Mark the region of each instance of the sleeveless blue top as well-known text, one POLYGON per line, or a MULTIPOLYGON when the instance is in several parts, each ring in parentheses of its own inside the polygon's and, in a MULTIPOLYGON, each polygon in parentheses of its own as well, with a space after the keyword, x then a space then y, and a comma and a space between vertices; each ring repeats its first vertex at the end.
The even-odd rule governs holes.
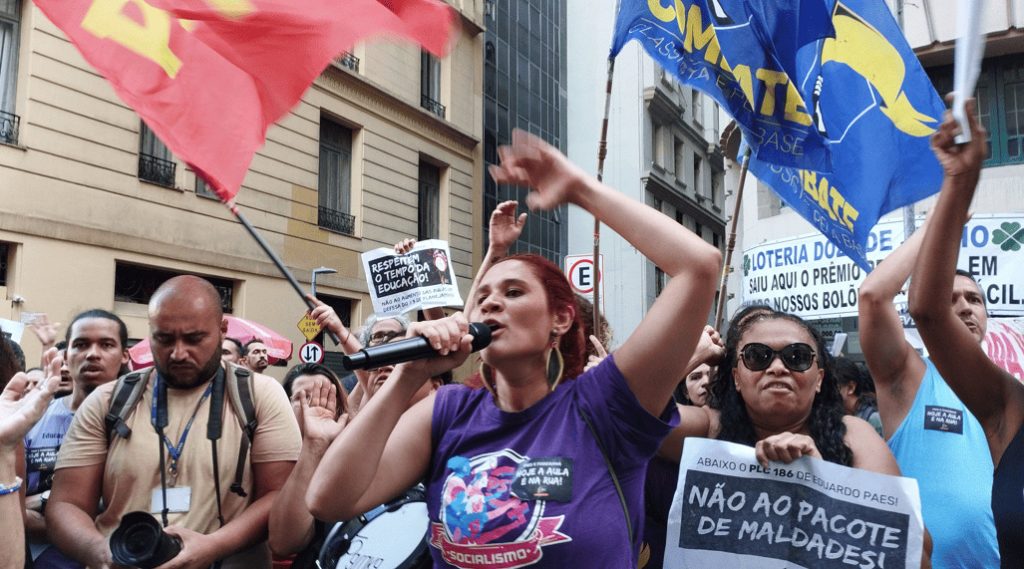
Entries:
POLYGON ((926 370, 912 406, 907 415, 888 442, 904 476, 918 479, 924 522, 932 537, 934 545, 932 563, 934 568, 994 568, 999 566, 999 552, 992 509, 993 465, 987 440, 982 427, 942 378, 932 362, 925 358, 926 370))

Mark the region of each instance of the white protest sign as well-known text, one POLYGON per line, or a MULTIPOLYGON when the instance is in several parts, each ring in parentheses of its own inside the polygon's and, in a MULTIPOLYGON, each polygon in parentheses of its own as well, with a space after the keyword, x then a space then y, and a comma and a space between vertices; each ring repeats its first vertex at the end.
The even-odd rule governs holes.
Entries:
POLYGON ((706 439, 688 438, 683 450, 679 480, 669 515, 665 557, 665 567, 724 567, 742 569, 846 569, 850 567, 898 569, 917 569, 920 565, 923 546, 923 524, 917 480, 873 473, 805 457, 787 465, 773 462, 766 469, 756 462, 753 447, 706 439))
POLYGON ((992 361, 1019 380, 1024 382, 1024 319, 989 319, 986 334, 983 345, 987 354, 992 361))
MULTIPOLYGON (((761 303, 810 319, 857 316, 858 289, 867 274, 819 233, 815 233, 761 244, 744 251, 742 270, 742 294, 744 304, 761 303)), ((975 275, 985 296, 990 316, 1024 316, 1024 214, 977 214, 969 221, 963 231, 958 267, 975 275)), ((873 228, 867 241, 866 256, 872 267, 882 260, 903 242, 903 225, 901 220, 887 220, 879 223, 873 228)), ((899 294, 893 301, 899 306, 905 306, 907 301, 905 294, 899 294)))
POLYGON ((426 240, 417 243, 408 254, 396 255, 393 249, 380 248, 365 252, 361 256, 375 313, 382 315, 394 315, 414 310, 447 306, 462 306, 463 302, 459 292, 447 241, 439 240, 426 240))
POLYGON ((0 330, 13 341, 20 344, 22 342, 22 338, 26 326, 25 323, 6 319, 0 318, 0 330))

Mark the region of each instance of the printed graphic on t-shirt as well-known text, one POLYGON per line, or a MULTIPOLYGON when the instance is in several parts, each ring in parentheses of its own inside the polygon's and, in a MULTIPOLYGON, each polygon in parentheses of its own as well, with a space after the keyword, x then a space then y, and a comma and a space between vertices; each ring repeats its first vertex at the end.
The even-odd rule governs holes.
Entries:
POLYGON ((528 459, 509 449, 468 458, 459 456, 453 457, 447 463, 449 473, 445 482, 441 499, 440 522, 431 523, 431 545, 439 550, 447 563, 462 569, 513 569, 537 563, 544 556, 544 548, 571 541, 572 537, 558 531, 564 520, 564 515, 544 517, 547 500, 522 500, 512 492, 517 471, 528 459))
POLYGON ((963 410, 939 406, 925 405, 924 428, 928 430, 934 430, 959 434, 963 434, 963 410))

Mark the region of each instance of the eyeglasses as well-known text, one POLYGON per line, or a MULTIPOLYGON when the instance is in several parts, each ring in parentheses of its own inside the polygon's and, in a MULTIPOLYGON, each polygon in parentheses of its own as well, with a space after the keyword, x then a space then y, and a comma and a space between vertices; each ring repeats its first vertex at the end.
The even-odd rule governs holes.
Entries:
POLYGON ((396 338, 405 336, 405 332, 391 331, 380 331, 372 334, 368 341, 367 346, 370 347, 381 345, 389 343, 396 338))
POLYGON ((744 364, 750 371, 762 371, 768 368, 774 360, 778 356, 785 367, 792 371, 800 372, 808 370, 814 361, 815 353, 811 346, 804 343, 796 343, 785 346, 779 350, 775 350, 767 345, 759 343, 749 343, 743 347, 740 353, 744 364))

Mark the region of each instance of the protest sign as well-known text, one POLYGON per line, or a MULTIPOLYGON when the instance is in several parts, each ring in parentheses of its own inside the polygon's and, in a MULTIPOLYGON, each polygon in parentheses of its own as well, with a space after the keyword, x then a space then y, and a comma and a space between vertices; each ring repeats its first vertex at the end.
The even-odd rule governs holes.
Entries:
POLYGON ((446 306, 461 306, 463 302, 460 296, 447 242, 440 240, 426 240, 417 243, 408 254, 398 255, 391 248, 380 248, 363 253, 361 257, 375 313, 382 315, 404 313, 408 311, 446 306))
POLYGON ((993 362, 1019 380, 1024 381, 1024 319, 992 319, 988 321, 987 332, 983 343, 986 353, 993 362))
POLYGON ((665 567, 715 567, 773 569, 813 568, 818 569, 862 568, 915 569, 920 566, 923 544, 923 524, 917 480, 864 471, 806 457, 787 465, 773 462, 766 469, 756 462, 753 447, 692 437, 684 445, 679 480, 670 513, 665 556, 665 567))
MULTIPOLYGON (((761 303, 807 318, 857 316, 857 291, 868 274, 821 234, 816 233, 760 244, 744 251, 742 270, 742 292, 744 304, 761 303)), ((974 274, 986 298, 987 307, 991 316, 1024 316, 1024 280, 1024 214, 980 214, 974 216, 963 229, 958 267, 974 274)), ((866 243, 866 257, 871 267, 880 262, 905 240, 902 221, 886 220, 872 228, 866 243)), ((894 299, 896 305, 905 307, 907 300, 904 293, 894 299)))

